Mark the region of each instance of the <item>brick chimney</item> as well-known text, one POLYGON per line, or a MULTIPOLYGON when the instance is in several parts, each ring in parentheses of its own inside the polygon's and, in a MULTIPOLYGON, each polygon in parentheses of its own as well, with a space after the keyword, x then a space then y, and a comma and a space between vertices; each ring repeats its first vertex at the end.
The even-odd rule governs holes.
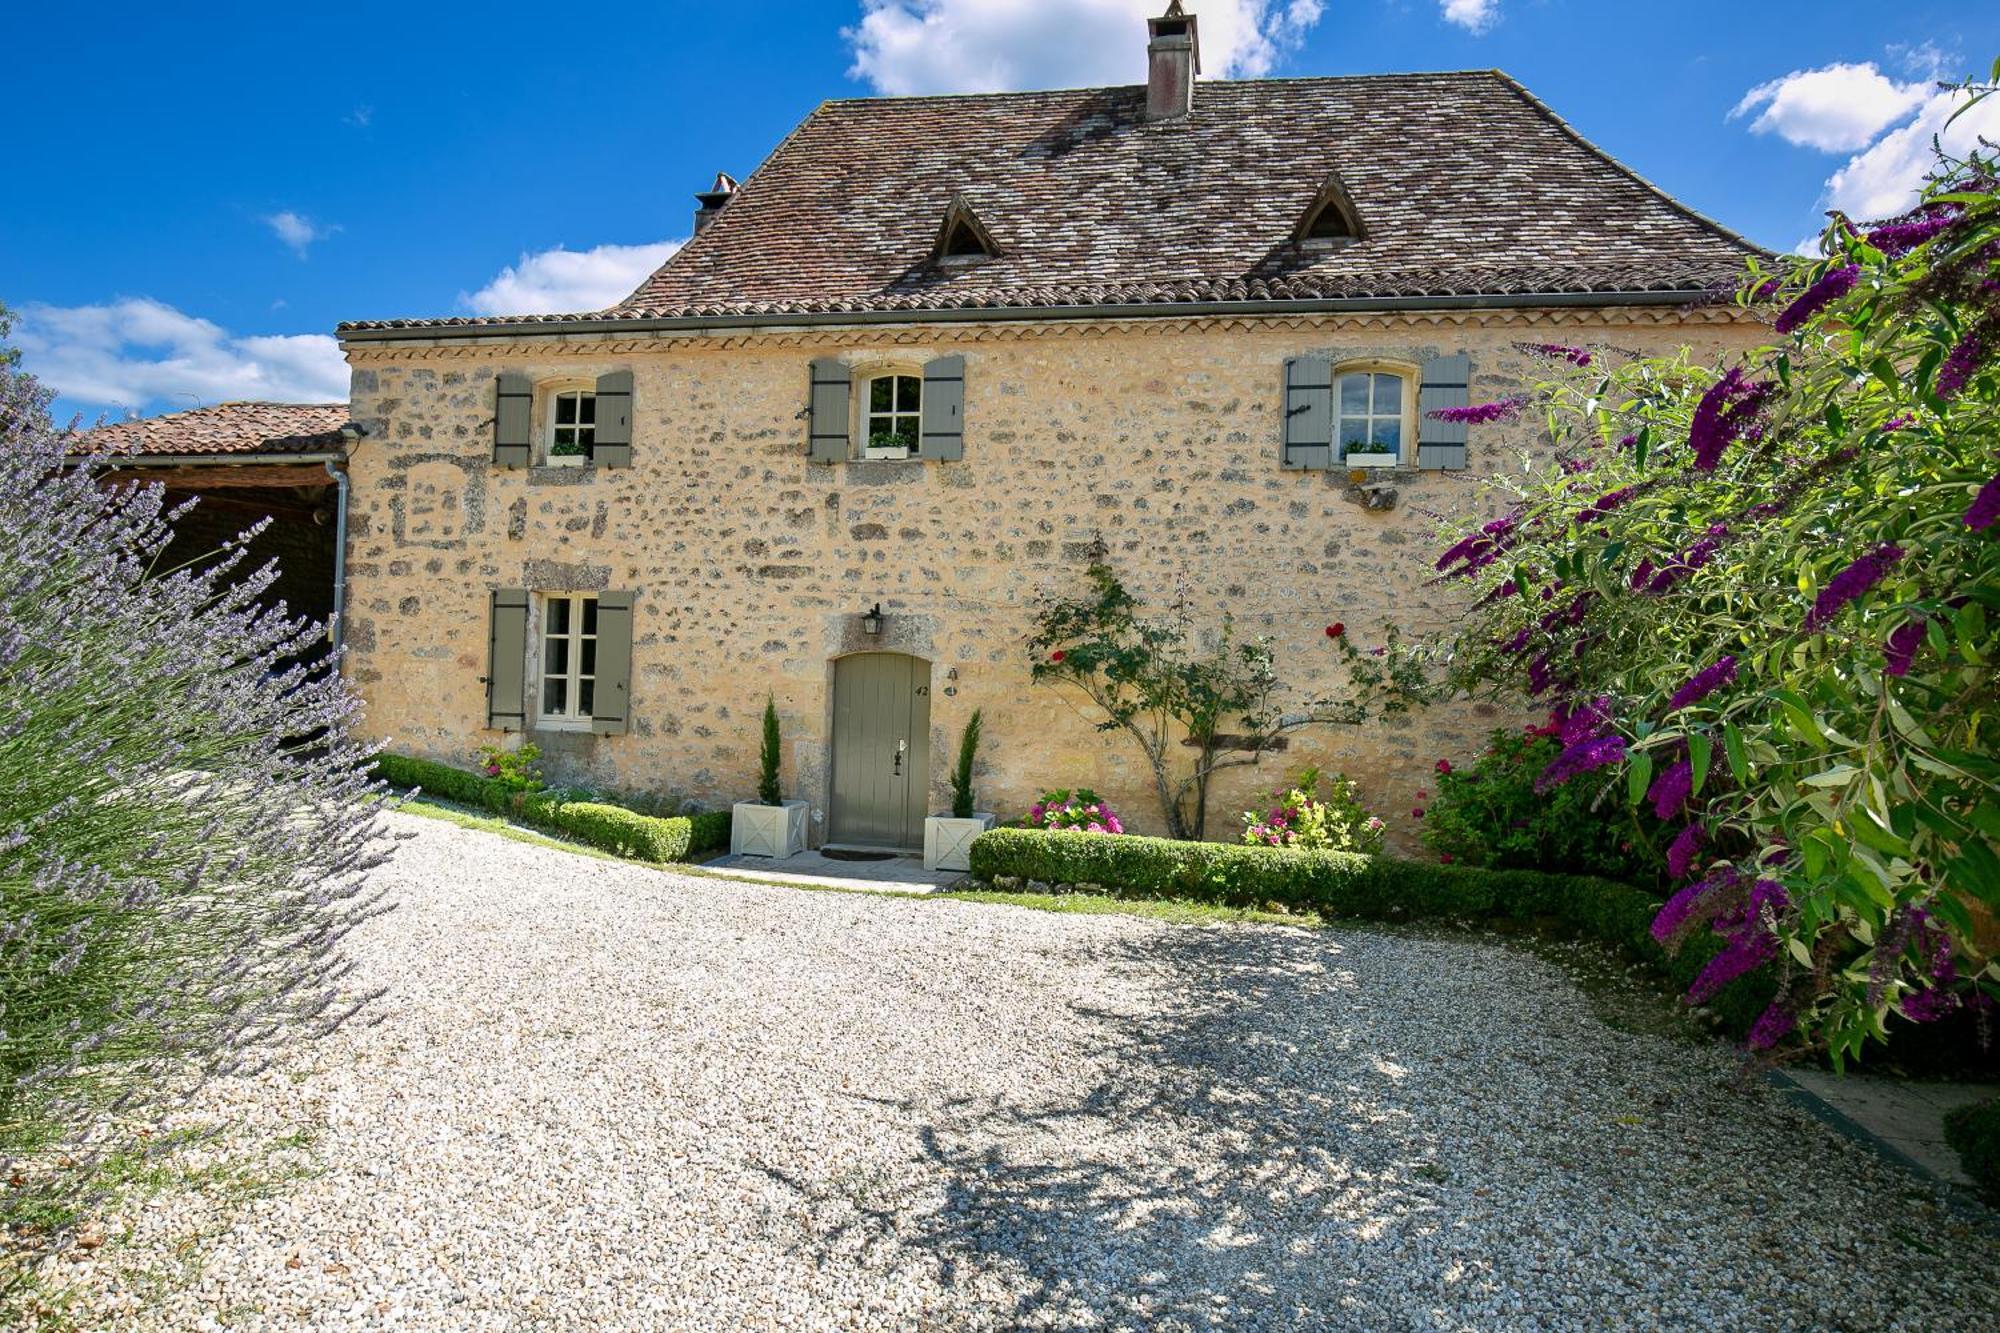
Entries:
POLYGON ((733 198, 739 188, 737 181, 727 174, 719 172, 713 185, 706 191, 695 194, 699 206, 694 216, 693 228, 696 233, 702 231, 722 210, 733 198))
POLYGON ((1148 120, 1167 120, 1185 118, 1191 113, 1195 77, 1200 71, 1196 15, 1183 13, 1181 0, 1171 0, 1165 14, 1149 20, 1147 104, 1146 115, 1148 120))

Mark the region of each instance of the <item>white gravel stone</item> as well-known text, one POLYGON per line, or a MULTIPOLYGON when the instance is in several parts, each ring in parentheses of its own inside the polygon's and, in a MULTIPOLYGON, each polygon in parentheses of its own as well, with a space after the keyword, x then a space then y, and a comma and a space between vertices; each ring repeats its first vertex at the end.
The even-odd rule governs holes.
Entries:
POLYGON ((174 1329, 1131 1328, 1970 1328, 2000 1323, 1995 1233, 1941 1207, 1916 1181, 1796 1111, 1718 1047, 1607 1028, 1553 964, 1492 942, 1353 930, 1167 926, 1143 920, 767 888, 590 859, 406 815, 393 817, 412 836, 383 875, 403 905, 354 937, 361 983, 390 986, 374 1026, 353 1026, 274 1071, 206 1089, 200 1114, 248 1124, 250 1136, 314 1128, 317 1173, 245 1204, 159 1196, 116 1223, 132 1235, 66 1267, 107 1326, 174 1329), (200 1276, 152 1288, 123 1276, 138 1265, 166 1271, 195 1234, 200 1276))

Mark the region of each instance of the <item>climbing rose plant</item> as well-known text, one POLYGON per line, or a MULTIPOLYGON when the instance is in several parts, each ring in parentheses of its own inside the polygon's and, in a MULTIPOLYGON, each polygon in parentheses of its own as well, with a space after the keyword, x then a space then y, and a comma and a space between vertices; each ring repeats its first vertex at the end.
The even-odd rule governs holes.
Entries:
POLYGON ((1441 578, 1467 586, 1475 607, 1448 643, 1448 685, 1467 692, 1524 692, 1551 708, 1556 750, 1535 780, 1544 793, 1580 787, 1665 821, 1664 866, 1676 884, 1652 930, 1669 947, 1711 930, 1723 945, 1689 990, 1701 1002, 1747 971, 1770 967, 1779 986, 1749 1045, 1818 1041, 1843 1061, 1886 1036, 1890 1014, 1921 1022, 1991 1005, 2000 991, 2000 762, 1994 756, 2000 577, 2000 203, 1992 161, 1946 162, 1913 212, 1869 227, 1835 217, 1818 263, 1754 276, 1737 300, 1776 312, 1775 342, 1717 370, 1682 359, 1629 360, 1554 349, 1541 393, 1553 450, 1500 482, 1502 516, 1462 532, 1437 562, 1441 578))

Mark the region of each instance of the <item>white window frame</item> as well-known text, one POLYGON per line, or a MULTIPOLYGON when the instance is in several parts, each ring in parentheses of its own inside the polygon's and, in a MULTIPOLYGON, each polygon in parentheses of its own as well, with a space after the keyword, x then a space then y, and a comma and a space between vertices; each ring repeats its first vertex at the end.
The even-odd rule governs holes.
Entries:
POLYGON ((904 460, 920 458, 922 423, 923 375, 901 365, 866 369, 857 377, 857 432, 862 458, 873 460, 904 460), (872 409, 872 389, 875 382, 884 379, 909 379, 917 384, 917 403, 915 408, 906 410, 894 406, 895 399, 893 388, 891 411, 879 412, 872 409), (912 444, 908 446, 876 446, 871 444, 873 423, 880 420, 898 421, 904 419, 910 420, 912 444))
POLYGON ((597 677, 595 653, 592 657, 592 671, 583 671, 583 644, 598 642, 598 630, 585 631, 585 605, 595 607, 598 599, 595 592, 546 592, 536 596, 538 615, 532 638, 535 723, 538 729, 588 731, 593 723, 590 710, 581 710, 582 684, 590 681, 594 690, 597 677), (566 641, 565 668, 559 675, 565 684, 563 710, 551 712, 547 706, 547 686, 553 676, 549 666, 549 645, 554 638, 566 641), (567 630, 562 635, 551 635, 550 628, 554 621, 553 607, 559 602, 568 605, 567 630))
POLYGON ((544 424, 542 434, 543 461, 546 466, 590 466, 593 462, 596 423, 595 412, 596 385, 594 381, 565 381, 544 386, 544 424), (580 401, 587 399, 592 403, 592 421, 586 425, 573 425, 568 428, 578 430, 584 446, 583 454, 559 455, 554 452, 558 428, 558 401, 567 396, 574 396, 580 401))
POLYGON ((1363 414, 1343 413, 1341 387, 1343 378, 1357 374, 1394 376, 1400 383, 1400 407, 1393 416, 1399 423, 1399 442, 1396 451, 1384 451, 1371 446, 1354 449, 1359 454, 1393 452, 1397 466, 1405 466, 1414 458, 1418 423, 1416 417, 1417 385, 1421 367, 1396 361, 1358 360, 1334 365, 1332 372, 1331 393, 1331 441, 1335 467, 1345 466, 1348 454, 1341 442, 1343 420, 1363 419, 1371 423, 1391 419, 1393 414, 1374 410, 1372 381, 1370 387, 1369 410, 1363 414))

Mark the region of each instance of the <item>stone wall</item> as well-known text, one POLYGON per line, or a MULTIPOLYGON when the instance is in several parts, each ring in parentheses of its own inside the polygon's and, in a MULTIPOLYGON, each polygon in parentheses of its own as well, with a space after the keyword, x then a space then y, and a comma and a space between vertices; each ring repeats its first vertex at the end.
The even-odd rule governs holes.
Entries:
MULTIPOLYGON (((1135 593, 1158 605, 1185 593, 1199 622, 1273 638, 1283 679, 1307 693, 1341 679, 1323 627, 1338 620, 1363 643, 1395 624, 1412 634, 1447 626, 1458 607, 1450 591, 1429 586, 1435 515, 1478 506, 1477 476, 1511 467, 1540 443, 1529 421, 1474 429, 1470 473, 1398 472, 1393 505, 1374 505, 1341 474, 1279 469, 1283 360, 1306 352, 1410 361, 1462 350, 1472 355, 1474 402, 1512 392, 1542 371, 1518 341, 1605 343, 1650 354, 1690 344, 1704 357, 1756 342, 1759 331, 1726 309, 1695 312, 1518 312, 1481 315, 780 331, 701 336, 351 346, 354 417, 368 432, 352 459, 351 670, 368 700, 367 727, 407 752, 462 764, 484 740, 488 592, 496 586, 618 588, 637 592, 630 735, 534 734, 558 776, 718 806, 754 794, 758 716, 768 691, 785 724, 787 791, 815 802, 815 839, 824 828, 832 658, 862 648, 911 652, 934 663, 929 770, 940 808, 956 733, 973 707, 986 711, 979 804, 1012 816, 1048 786, 1093 785, 1142 832, 1161 826, 1144 763, 1129 741, 1101 733, 1080 701, 1028 681, 1024 642, 1037 595, 1074 582, 1098 543, 1135 593), (965 458, 954 463, 806 462, 807 361, 831 354, 861 365, 917 364, 943 352, 966 357, 965 458), (495 470, 490 462, 495 373, 503 368, 546 379, 635 372, 633 468, 495 470), (880 602, 887 622, 878 640, 860 635, 858 615, 880 602)), ((1459 705, 1379 724, 1295 733, 1287 752, 1224 775, 1208 834, 1228 838, 1254 795, 1309 762, 1349 773, 1404 847, 1436 758, 1468 759, 1487 729, 1519 718, 1459 705)))

